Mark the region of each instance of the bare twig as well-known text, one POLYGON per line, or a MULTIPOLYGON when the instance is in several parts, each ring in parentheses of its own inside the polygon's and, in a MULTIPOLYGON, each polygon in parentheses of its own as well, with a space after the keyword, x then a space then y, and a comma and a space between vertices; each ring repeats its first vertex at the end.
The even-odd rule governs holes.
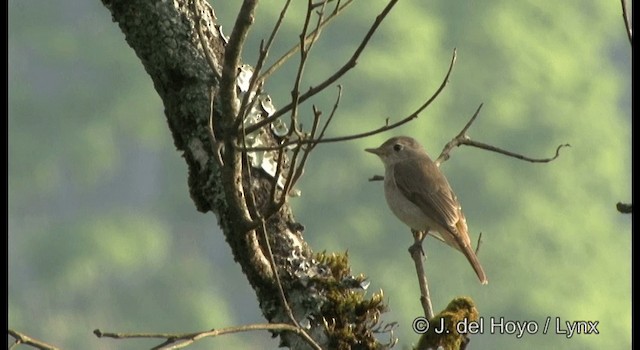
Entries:
MULTIPOLYGON (((288 175, 292 177, 292 180, 287 191, 288 194, 297 182, 304 171, 305 166, 311 151, 312 151, 313 147, 309 146, 306 147, 302 146, 298 146, 303 148, 303 153, 302 158, 299 163, 294 172, 292 172, 288 175)), ((310 133, 310 138, 315 138, 318 128, 321 112, 313 106, 314 117, 313 122, 312 129, 310 133)))
POLYGON ((561 144, 557 146, 554 156, 546 158, 532 158, 519 154, 502 149, 494 146, 479 142, 471 140, 464 140, 461 144, 483 149, 512 157, 518 159, 534 163, 547 163, 552 161, 558 158, 560 153, 560 149, 564 147, 570 147, 570 144, 561 144))
POLYGON ((269 213, 270 214, 265 216, 268 217, 272 214, 278 212, 282 206, 286 203, 286 199, 292 186, 293 176, 293 169, 295 169, 297 165, 298 157, 303 146, 297 146, 294 150, 290 160, 289 166, 288 175, 285 180, 284 187, 280 195, 280 197, 272 207, 269 213))
MULTIPOLYGON (((322 139, 323 136, 328 126, 332 120, 339 105, 341 94, 341 87, 339 84, 338 89, 338 95, 331 112, 328 118, 318 136, 315 136, 317 132, 319 120, 321 113, 315 106, 313 106, 314 120, 310 134, 310 139, 322 139)), ((291 189, 297 182, 302 174, 310 152, 314 149, 317 144, 309 144, 306 149, 304 149, 302 160, 294 172, 291 166, 286 177, 287 178, 293 178, 293 181, 288 186, 286 182, 283 194, 288 194, 291 189)), ((266 216, 267 217, 278 211, 281 206, 282 201, 276 197, 277 182, 282 171, 285 148, 282 147, 278 149, 278 155, 276 171, 274 177, 276 180, 276 186, 272 187, 271 197, 273 200, 273 206, 266 216)), ((302 147, 302 145, 298 145, 297 148, 302 147)))
POLYGON ((215 337, 221 335, 260 330, 275 331, 290 331, 300 335, 301 330, 293 325, 282 323, 267 323, 265 324, 252 324, 233 327, 227 327, 219 329, 214 329, 200 332, 186 333, 126 333, 106 332, 96 329, 93 333, 99 338, 125 339, 140 338, 152 339, 156 338, 161 339, 166 339, 168 340, 152 349, 178 349, 186 347, 199 340, 208 337, 215 337))
MULTIPOLYGON (((357 63, 357 60, 367 45, 369 41, 381 23, 391 10, 398 0, 390 0, 388 4, 378 16, 354 53, 348 61, 339 69, 335 73, 315 87, 310 88, 307 92, 300 95, 297 104, 301 103, 320 92, 333 83, 354 67, 357 63)), ((250 133, 270 123, 291 110, 294 106, 294 104, 290 103, 279 110, 269 117, 264 119, 248 128, 246 132, 250 133)))
POLYGON ((535 163, 546 163, 555 160, 559 155, 560 148, 571 146, 568 144, 562 144, 557 147, 555 155, 553 157, 545 158, 532 158, 509 151, 487 144, 470 139, 466 133, 479 114, 480 110, 484 104, 480 104, 475 113, 460 132, 449 142, 445 146, 439 157, 438 157, 435 162, 438 166, 443 162, 449 159, 451 150, 461 145, 465 145, 483 149, 505 155, 522 160, 535 163))
MULTIPOLYGON (((317 40, 318 36, 317 37, 316 32, 321 30, 346 9, 349 5, 353 3, 353 0, 348 0, 344 2, 338 1, 336 7, 332 13, 324 19, 318 28, 312 32, 307 35, 305 39, 305 45, 313 40, 317 40)), ((300 45, 296 44, 288 51, 284 54, 274 63, 260 76, 260 80, 263 81, 265 80, 278 69, 290 58, 300 49, 300 45)))
MULTIPOLYGON (((390 125, 387 118, 385 125, 379 128, 366 132, 339 137, 327 138, 319 140, 308 139, 300 140, 292 140, 284 142, 275 147, 257 147, 248 149, 247 151, 260 151, 277 149, 289 146, 293 144, 308 144, 327 143, 347 141, 366 137, 387 131, 398 127, 414 119, 418 118, 419 114, 435 100, 448 84, 449 78, 456 60, 456 50, 454 49, 448 70, 441 84, 432 96, 421 106, 408 116, 390 125)), ((256 125, 255 123, 252 127, 256 125)))
POLYGON ((25 334, 8 328, 8 334, 15 339, 14 343, 10 348, 17 345, 22 344, 28 345, 41 350, 59 350, 59 348, 36 339, 28 336, 25 334))
POLYGON ((480 232, 478 238, 476 247, 475 252, 476 256, 478 255, 479 251, 482 241, 482 232, 480 232))
MULTIPOLYGON (((278 150, 278 156, 276 166, 276 171, 274 176, 275 182, 274 180, 274 185, 271 190, 271 193, 270 198, 272 198, 272 202, 277 202, 277 192, 278 182, 280 178, 284 164, 285 153, 285 149, 283 148, 278 150)), ((267 218, 270 216, 268 214, 267 218)))
POLYGON ((290 319, 297 328, 298 330, 296 334, 300 335, 312 348, 318 350, 323 350, 308 333, 301 326, 295 317, 288 303, 279 275, 267 233, 266 229, 266 225, 263 218, 262 220, 262 227, 263 237, 267 250, 268 258, 269 258, 280 296, 285 311, 290 319))
POLYGON ((629 21, 629 17, 627 11, 626 1, 625 0, 621 0, 622 12, 622 14, 625 26, 629 41, 630 45, 632 45, 632 30, 631 25, 629 21))
POLYGON ((414 238, 414 244, 409 247, 409 252, 414 262, 421 294, 420 296, 420 300, 425 316, 428 320, 432 319, 434 315, 425 271, 423 263, 424 252, 422 247, 422 243, 428 232, 412 231, 414 238))
MULTIPOLYGON (((268 236, 265 222, 265 218, 259 211, 256 201, 254 192, 250 191, 247 201, 249 210, 252 216, 254 221, 259 221, 261 225, 262 239, 267 249, 266 250, 267 256, 273 276, 280 294, 282 305, 287 315, 299 331, 296 331, 296 334, 300 335, 313 349, 322 350, 320 346, 308 334, 299 324, 292 311, 285 295, 273 254, 268 236)), ((251 174, 251 167, 245 152, 243 155, 244 163, 249 181, 249 183, 254 183, 251 174)), ((273 185, 274 189, 278 184, 278 177, 275 177, 273 185)), ((243 145, 245 144, 246 140, 243 128, 242 139, 243 145)))
POLYGON ((206 40, 202 27, 202 23, 203 19, 201 14, 204 10, 202 7, 201 0, 193 0, 192 5, 192 12, 194 13, 196 21, 196 30, 204 53, 208 63, 216 79, 220 80, 220 74, 217 67, 215 58, 211 52, 206 40))
MULTIPOLYGON (((244 119, 246 114, 252 107, 247 108, 249 104, 248 102, 250 97, 254 95, 251 93, 255 90, 257 85, 262 85, 264 81, 263 79, 259 79, 260 72, 269 53, 269 51, 275 39, 277 33, 286 15, 291 0, 287 0, 284 5, 271 33, 266 44, 262 40, 260 44, 260 54, 258 60, 255 65, 253 73, 251 77, 248 89, 244 96, 236 123, 236 128, 244 119)), ((255 99, 260 94, 255 93, 255 99)))
POLYGON ((213 122, 214 106, 215 97, 217 89, 215 87, 211 87, 210 94, 210 109, 209 122, 208 124, 211 141, 212 151, 217 162, 220 167, 225 166, 222 158, 222 154, 224 143, 220 141, 218 141, 215 135, 214 124, 213 122))
MULTIPOLYGON (((288 136, 291 136, 294 132, 299 140, 303 138, 302 134, 298 129, 297 117, 300 100, 300 86, 304 69, 308 58, 308 54, 316 40, 311 40, 307 47, 305 44, 305 38, 310 22, 313 9, 313 5, 312 0, 308 0, 308 6, 302 30, 299 38, 300 52, 300 60, 294 81, 293 87, 291 93, 292 99, 290 105, 292 106, 291 111, 291 119, 288 136)), ((318 16, 318 24, 316 28, 318 28, 323 15, 321 10, 318 16)), ((315 36, 319 35, 320 31, 315 30, 315 36)), ((323 9, 326 4, 326 0, 323 0, 323 9)))
MULTIPOLYGON (((314 135, 313 139, 317 139, 315 140, 320 141, 322 140, 327 129, 338 109, 338 106, 340 106, 340 99, 342 96, 342 85, 338 85, 338 96, 336 96, 336 101, 333 105, 333 108, 331 109, 331 113, 329 113, 329 117, 320 131, 320 133, 317 138, 314 135)), ((318 142, 308 145, 311 149, 315 148, 318 144, 318 142)))

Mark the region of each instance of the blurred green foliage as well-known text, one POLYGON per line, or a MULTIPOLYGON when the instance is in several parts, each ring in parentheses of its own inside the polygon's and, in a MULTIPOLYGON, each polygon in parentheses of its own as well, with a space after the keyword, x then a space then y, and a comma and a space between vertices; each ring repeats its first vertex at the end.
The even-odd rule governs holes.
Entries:
MULTIPOLYGON (((472 138, 534 157, 550 157, 558 144, 570 143, 557 160, 547 164, 533 164, 470 148, 456 148, 443 168, 463 205, 474 240, 483 231, 483 242, 479 256, 490 278, 489 286, 479 286, 463 256, 433 240, 426 241, 427 271, 436 312, 460 294, 473 297, 481 316, 539 322, 541 330, 547 316, 553 319, 549 334, 516 336, 485 333, 470 338, 476 348, 526 348, 598 349, 614 344, 623 349, 631 345, 631 219, 615 211, 615 203, 631 201, 631 54, 617 2, 588 1, 559 3, 532 1, 454 2, 442 0, 429 2, 400 2, 387 18, 352 72, 340 82, 344 88, 340 110, 328 133, 337 136, 369 130, 409 114, 433 93, 443 78, 454 47, 459 55, 447 89, 417 120, 397 130, 362 140, 318 147, 299 185, 304 196, 291 200, 297 217, 306 227, 306 237, 315 251, 349 251, 354 273, 364 272, 372 280, 372 292, 382 288, 392 310, 383 317, 399 323, 400 348, 408 348, 420 338, 411 329, 411 322, 421 312, 413 263, 405 249, 412 243, 408 230, 387 210, 380 182, 366 182, 369 176, 383 172, 381 163, 361 149, 376 146, 392 135, 407 134, 420 140, 434 157, 464 125, 480 103, 485 104, 469 134, 472 138), (554 319, 599 321, 600 334, 567 336, 554 334, 554 319)), ((9 326, 64 348, 119 349, 150 348, 155 342, 96 339, 90 331, 193 331, 263 321, 255 297, 229 252, 212 214, 198 214, 188 195, 185 164, 174 148, 163 114, 163 106, 141 64, 100 2, 44 3, 24 0, 9 2, 9 98, 8 115, 9 137, 9 326)), ((359 1, 323 33, 304 74, 303 90, 322 79, 346 61, 384 3, 359 1)), ((253 333, 202 341, 190 348, 277 348, 267 333, 253 333)), ((244 54, 247 63, 255 62, 259 40, 267 36, 280 7, 263 1, 244 54)), ((270 57, 271 62, 296 42, 305 2, 295 2, 270 57)), ((277 107, 288 102, 295 64, 280 71, 266 85, 277 107)), ((216 13, 226 33, 230 32, 239 3, 216 3, 216 13)), ((331 89, 302 108, 308 116, 312 102, 328 113, 336 93, 331 89)))

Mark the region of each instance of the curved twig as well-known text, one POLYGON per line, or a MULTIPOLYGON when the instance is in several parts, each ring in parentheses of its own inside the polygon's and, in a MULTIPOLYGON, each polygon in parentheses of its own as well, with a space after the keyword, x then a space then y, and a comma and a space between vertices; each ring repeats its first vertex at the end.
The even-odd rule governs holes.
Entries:
POLYGON ((481 103, 469 121, 457 135, 450 141, 446 144, 441 153, 435 162, 438 165, 449 159, 450 155, 449 154, 452 149, 461 145, 465 145, 483 149, 533 163, 546 163, 554 160, 559 157, 559 152, 562 147, 570 147, 570 144, 562 144, 557 147, 554 157, 544 158, 532 158, 513 152, 505 150, 495 146, 476 141, 470 139, 466 133, 479 114, 479 112, 483 105, 481 103))
MULTIPOLYGON (((307 35, 305 41, 305 45, 313 40, 317 40, 316 32, 321 30, 340 14, 341 14, 344 9, 354 2, 353 0, 349 0, 342 3, 339 1, 332 13, 323 20, 318 28, 307 35)), ((267 69, 266 69, 264 73, 260 75, 259 79, 262 81, 266 80, 270 76, 276 71, 290 58, 299 50, 300 46, 301 45, 297 44, 279 58, 267 69)))
POLYGON ((221 78, 217 62, 208 45, 203 31, 202 24, 203 19, 201 13, 205 10, 200 6, 202 6, 200 0, 193 0, 192 5, 192 11, 194 15, 196 22, 196 29, 200 43, 202 47, 205 57, 216 79, 219 80, 221 78))
POLYGON ((366 137, 387 131, 398 127, 414 119, 418 118, 419 114, 435 100, 444 89, 448 83, 457 56, 456 49, 454 49, 448 70, 441 84, 432 96, 422 105, 415 111, 408 116, 395 123, 389 124, 387 120, 384 126, 373 130, 361 133, 338 137, 318 139, 291 140, 274 147, 258 147, 246 149, 243 149, 238 146, 240 150, 247 151, 262 151, 275 150, 295 144, 299 145, 306 144, 328 143, 352 140, 366 137))

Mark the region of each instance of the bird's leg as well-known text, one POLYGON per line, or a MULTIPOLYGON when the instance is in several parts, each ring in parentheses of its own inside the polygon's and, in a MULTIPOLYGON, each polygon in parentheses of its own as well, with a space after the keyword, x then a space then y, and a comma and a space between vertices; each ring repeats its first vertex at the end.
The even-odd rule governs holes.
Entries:
POLYGON ((426 255, 422 247, 422 243, 426 236, 427 236, 428 230, 422 231, 411 229, 414 239, 414 243, 408 248, 409 252, 413 255, 414 252, 417 251, 423 256, 426 257, 426 255))

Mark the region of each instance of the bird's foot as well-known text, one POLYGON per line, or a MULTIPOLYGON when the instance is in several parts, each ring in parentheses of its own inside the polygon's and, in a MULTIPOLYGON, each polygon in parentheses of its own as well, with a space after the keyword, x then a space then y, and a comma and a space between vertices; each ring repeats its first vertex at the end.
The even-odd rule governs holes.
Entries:
POLYGON ((426 255, 423 249, 422 244, 423 241, 426 236, 428 231, 420 231, 414 230, 412 229, 411 231, 413 235, 414 239, 414 244, 409 247, 409 252, 413 255, 414 253, 418 253, 425 257, 426 257, 426 255))
POLYGON ((426 257, 426 255, 422 247, 422 243, 417 241, 409 247, 408 250, 411 255, 417 254, 421 254, 421 256, 426 257))

